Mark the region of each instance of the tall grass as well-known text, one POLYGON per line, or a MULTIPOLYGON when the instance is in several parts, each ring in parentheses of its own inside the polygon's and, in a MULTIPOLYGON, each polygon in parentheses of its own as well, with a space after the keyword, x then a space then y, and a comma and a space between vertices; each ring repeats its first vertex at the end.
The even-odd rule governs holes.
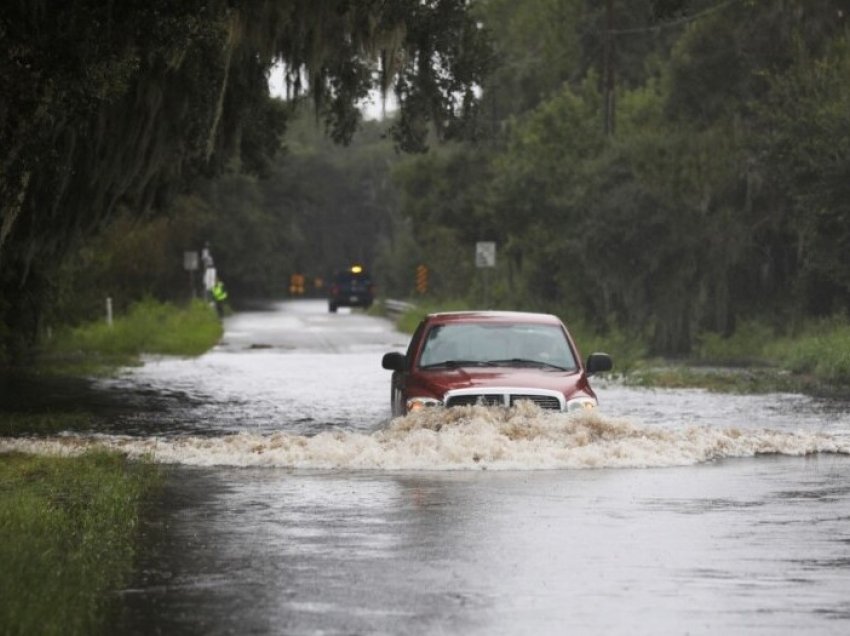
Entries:
POLYGON ((93 453, 76 458, 49 458, 13 454, 0 456, 0 619, 0 631, 8 635, 43 634, 79 635, 96 633, 103 629, 110 612, 109 592, 122 586, 132 571, 140 505, 160 480, 154 465, 127 462, 119 454, 93 453))
POLYGON ((694 358, 701 363, 737 366, 770 363, 769 347, 777 338, 773 328, 763 323, 755 321, 748 321, 740 324, 736 330, 729 336, 707 332, 699 335, 694 352, 694 358))
POLYGON ((101 321, 62 331, 51 341, 46 344, 45 351, 48 357, 65 356, 81 356, 85 358, 94 358, 120 364, 131 362, 144 353, 188 356, 201 354, 214 345, 222 336, 222 326, 213 309, 198 299, 185 308, 149 299, 133 304, 127 314, 116 318, 112 327, 101 321))
POLYGON ((701 336, 696 355, 701 362, 742 366, 757 364, 773 366, 795 374, 808 376, 820 382, 831 384, 850 384, 850 323, 843 315, 827 319, 811 321, 795 334, 777 335, 772 328, 762 323, 754 322, 745 323, 730 336, 725 338, 712 333, 701 336))
POLYGON ((798 374, 809 374, 822 381, 834 384, 850 384, 850 325, 842 317, 810 323, 797 337, 779 339, 766 347, 767 355, 788 370, 798 374))

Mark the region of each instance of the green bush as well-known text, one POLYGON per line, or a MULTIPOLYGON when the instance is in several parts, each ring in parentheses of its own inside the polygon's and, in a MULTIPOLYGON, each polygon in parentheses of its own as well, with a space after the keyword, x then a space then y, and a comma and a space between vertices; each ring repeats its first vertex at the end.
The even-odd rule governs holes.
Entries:
POLYGON ((127 314, 116 318, 111 327, 104 321, 93 322, 62 332, 52 341, 47 344, 46 351, 51 354, 78 354, 103 357, 113 360, 130 360, 144 353, 174 355, 198 355, 206 351, 218 341, 222 334, 222 327, 213 309, 200 300, 196 300, 185 309, 151 299, 147 299, 131 306, 127 314))

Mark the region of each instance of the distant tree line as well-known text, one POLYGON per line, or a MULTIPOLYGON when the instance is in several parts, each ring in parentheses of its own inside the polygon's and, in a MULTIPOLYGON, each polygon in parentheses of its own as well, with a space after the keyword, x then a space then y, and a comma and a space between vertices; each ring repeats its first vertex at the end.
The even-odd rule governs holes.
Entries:
POLYGON ((657 354, 687 353, 701 332, 729 334, 743 321, 757 319, 790 331, 809 317, 847 312, 850 293, 850 37, 844 0, 611 0, 543 0, 280 2, 103 3, 92 0, 66 4, 11 2, 0 8, 0 37, 10 45, 0 52, 0 352, 32 344, 42 325, 94 316, 107 292, 120 306, 145 294, 178 299, 189 293, 181 253, 210 241, 218 266, 236 297, 282 294, 293 271, 317 278, 356 260, 372 267, 383 295, 412 295, 415 267, 424 262, 430 269, 428 294, 502 307, 550 310, 604 330, 616 328, 648 341, 657 354), (393 88, 402 109, 385 122, 362 123, 355 104, 371 88, 393 88), (286 64, 292 99, 276 101, 268 96, 265 77, 275 60, 286 64), (498 244, 497 268, 485 273, 473 267, 474 244, 486 240, 498 244), (398 150, 430 151, 403 158, 398 150), (306 110, 297 95, 311 98, 306 110))
POLYGON ((412 220, 411 231, 429 260, 439 292, 451 295, 483 283, 471 264, 475 241, 497 241, 500 261, 490 283, 490 302, 504 306, 551 308, 604 329, 616 325, 648 339, 657 354, 687 353, 700 332, 730 333, 741 320, 760 319, 788 331, 807 317, 847 312, 850 301, 850 49, 850 18, 846 2, 835 0, 786 0, 782 2, 617 0, 609 4, 576 0, 483 0, 475 6, 492 39, 499 64, 483 85, 479 142, 447 145, 426 156, 408 161, 396 171, 404 216, 412 220), (613 126, 606 130, 607 78, 613 76, 613 126))

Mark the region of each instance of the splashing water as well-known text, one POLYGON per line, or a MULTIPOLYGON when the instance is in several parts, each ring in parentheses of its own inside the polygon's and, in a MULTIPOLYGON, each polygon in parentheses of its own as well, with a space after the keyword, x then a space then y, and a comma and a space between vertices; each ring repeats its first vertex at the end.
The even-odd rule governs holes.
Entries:
POLYGON ((830 434, 697 426, 676 430, 634 424, 593 413, 569 414, 549 414, 528 403, 509 410, 476 406, 448 409, 427 409, 392 421, 387 428, 369 434, 331 430, 311 437, 288 433, 241 433, 218 437, 179 436, 170 438, 99 435, 65 435, 47 438, 0 439, 0 452, 16 451, 55 455, 74 455, 96 449, 118 450, 131 458, 147 458, 159 463, 205 466, 265 466, 313 469, 396 470, 467 470, 471 469, 520 470, 688 466, 713 460, 771 454, 798 456, 819 453, 850 454, 850 440, 830 434))

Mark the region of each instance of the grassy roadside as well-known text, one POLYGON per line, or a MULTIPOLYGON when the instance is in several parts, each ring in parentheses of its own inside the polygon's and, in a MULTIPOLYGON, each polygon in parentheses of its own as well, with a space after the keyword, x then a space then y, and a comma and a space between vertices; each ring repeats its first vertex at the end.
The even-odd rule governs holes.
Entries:
POLYGON ((107 373, 117 367, 138 364, 141 354, 157 354, 187 356, 200 355, 216 344, 222 336, 222 327, 213 309, 199 299, 184 308, 148 299, 133 305, 126 315, 116 317, 111 327, 102 321, 87 324, 74 328, 61 330, 51 339, 45 343, 39 357, 39 367, 56 372, 93 375, 107 373))
POLYGON ((139 513, 146 499, 155 493, 161 478, 154 466, 143 463, 130 463, 117 454, 93 453, 74 458, 35 457, 17 454, 0 455, 0 629, 5 634, 90 634, 104 631, 110 612, 116 609, 108 593, 125 584, 132 571, 139 513))
MULTIPOLYGON (((744 323, 730 338, 708 333, 701 335, 691 357, 675 361, 653 358, 647 354, 649 348, 646 339, 611 328, 601 335, 589 325, 567 320, 563 315, 578 346, 584 355, 594 351, 605 351, 613 356, 616 374, 628 385, 662 388, 704 388, 712 391, 733 393, 800 392, 816 395, 843 396, 850 394, 850 319, 843 317, 811 322, 793 335, 776 334, 772 327, 756 322, 744 323)), ((428 313, 469 308, 462 300, 442 303, 432 301, 420 304, 395 319, 400 331, 412 333, 421 318, 428 313)))
POLYGON ((716 334, 702 334, 691 358, 673 363, 645 362, 629 381, 637 385, 671 387, 699 387, 721 392, 754 393, 784 391, 845 398, 850 392, 850 323, 846 318, 838 317, 826 320, 811 321, 794 334, 778 334, 766 324, 754 322, 744 323, 730 337, 722 337, 716 334))
MULTIPOLYGON (((0 454, 0 634, 88 634, 105 632, 110 619, 119 606, 111 592, 121 588, 133 571, 137 533, 145 501, 155 496, 163 475, 157 466, 144 462, 129 462, 118 454, 92 453, 77 457, 40 457, 15 454, 0 454)), ((223 329, 213 309, 199 300, 185 308, 145 299, 114 320, 112 327, 100 322, 63 330, 43 346, 34 366, 26 373, 70 376, 107 374, 124 365, 138 364, 141 354, 200 355, 219 341, 223 329)), ((91 415, 83 412, 52 411, 0 412, 0 435, 46 435, 89 426, 91 415)))

